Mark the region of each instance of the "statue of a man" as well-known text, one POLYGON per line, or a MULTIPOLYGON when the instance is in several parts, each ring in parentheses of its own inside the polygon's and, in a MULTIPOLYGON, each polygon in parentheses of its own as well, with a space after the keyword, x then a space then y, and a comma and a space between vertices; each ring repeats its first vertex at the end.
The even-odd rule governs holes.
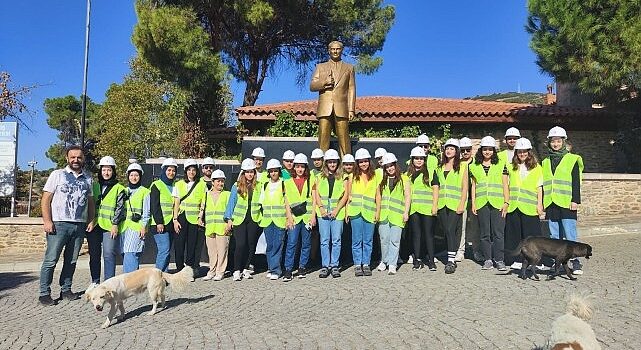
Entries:
POLYGON ((349 134, 349 121, 354 118, 356 94, 354 66, 341 61, 343 45, 340 41, 333 41, 328 45, 330 61, 317 64, 310 85, 310 90, 319 92, 318 106, 316 115, 319 121, 319 147, 324 151, 328 150, 332 127, 337 137, 341 154, 351 153, 351 148, 349 134))

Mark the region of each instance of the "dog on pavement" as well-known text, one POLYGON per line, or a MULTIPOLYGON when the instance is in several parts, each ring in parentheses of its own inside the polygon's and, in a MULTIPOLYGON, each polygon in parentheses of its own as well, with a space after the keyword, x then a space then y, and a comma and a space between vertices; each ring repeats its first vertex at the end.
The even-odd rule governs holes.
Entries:
POLYGON ((558 317, 552 324, 552 331, 548 343, 548 349, 553 350, 600 350, 601 348, 591 327, 586 321, 591 319, 593 311, 589 303, 584 298, 574 295, 570 297, 565 314, 558 317))
POLYGON ((126 298, 148 291, 150 297, 153 305, 149 315, 155 315, 159 303, 162 309, 165 305, 165 292, 166 284, 169 284, 173 290, 179 291, 184 289, 189 282, 192 281, 193 272, 191 268, 186 266, 179 272, 175 274, 166 273, 156 268, 143 268, 129 273, 118 275, 107 280, 95 287, 85 291, 84 298, 87 302, 91 302, 96 311, 100 312, 104 309, 106 302, 111 306, 106 320, 102 326, 103 330, 111 325, 118 307, 120 313, 119 318, 124 318, 125 312, 123 303, 126 298))
POLYGON ((569 279, 573 280, 577 279, 572 276, 572 272, 568 265, 568 261, 573 258, 582 257, 589 259, 592 254, 592 248, 590 245, 583 243, 543 237, 527 237, 520 242, 516 249, 505 253, 514 256, 521 255, 523 262, 520 277, 525 280, 527 268, 531 268, 534 279, 539 280, 535 267, 539 264, 543 256, 553 258, 555 262, 554 270, 547 278, 552 279, 556 276, 560 275, 560 269, 562 265, 569 279))

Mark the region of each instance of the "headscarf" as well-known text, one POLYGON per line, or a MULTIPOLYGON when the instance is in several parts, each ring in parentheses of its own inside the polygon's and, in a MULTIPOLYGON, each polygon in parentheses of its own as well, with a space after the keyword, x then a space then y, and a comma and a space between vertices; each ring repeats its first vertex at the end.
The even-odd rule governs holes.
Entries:
POLYGON ((560 162, 564 155, 568 154, 569 152, 567 148, 566 142, 566 138, 562 138, 562 143, 563 141, 561 148, 558 150, 554 150, 550 145, 550 141, 552 140, 548 140, 547 145, 548 149, 548 153, 550 160, 552 169, 555 169, 556 167, 560 162))
MULTIPOLYGON (((114 166, 110 166, 112 169, 112 175, 110 179, 104 179, 102 173, 101 168, 102 170, 102 166, 101 166, 98 173, 98 181, 101 186, 101 187, 106 186, 112 186, 116 184, 117 182, 116 174, 116 170, 114 166)), ((102 165, 105 166, 109 166, 107 165, 102 165)))
POLYGON ((141 185, 142 175, 140 171, 136 170, 130 170, 127 174, 127 176, 128 186, 130 190, 134 190, 140 187, 141 185), (139 180, 138 183, 134 184, 131 183, 129 179, 129 174, 134 171, 138 172, 139 176, 139 180))
POLYGON ((172 186, 175 179, 169 179, 166 174, 166 169, 170 166, 174 166, 172 165, 169 165, 161 168, 160 180, 166 185, 168 186, 172 186))

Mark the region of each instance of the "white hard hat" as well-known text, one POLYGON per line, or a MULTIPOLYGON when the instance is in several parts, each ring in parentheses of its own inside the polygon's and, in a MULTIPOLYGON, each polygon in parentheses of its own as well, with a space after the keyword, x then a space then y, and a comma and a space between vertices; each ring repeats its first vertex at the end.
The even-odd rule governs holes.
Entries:
POLYGON ((214 171, 213 172, 211 176, 212 179, 225 179, 226 177, 223 171, 219 169, 218 169, 214 171))
POLYGON ((355 159, 353 155, 349 154, 344 154, 342 158, 342 163, 355 163, 355 159))
POLYGON ((518 129, 514 127, 511 127, 506 130, 505 137, 510 137, 508 136, 517 137, 521 137, 520 131, 518 129))
POLYGON ((246 158, 248 159, 244 159, 241 164, 241 170, 247 171, 250 170, 255 170, 256 166, 254 160, 250 158, 246 158))
POLYGON ((265 158, 265 154, 264 150, 260 147, 256 147, 252 152, 252 157, 256 157, 265 158))
POLYGON ((355 154, 355 160, 367 159, 371 158, 369 151, 363 148, 361 148, 357 150, 355 154))
POLYGON ((142 176, 144 173, 144 172, 140 164, 136 163, 131 163, 126 170, 126 171, 128 175, 130 171, 134 171, 135 170, 139 171, 142 176))
POLYGON ((451 138, 447 140, 443 146, 444 148, 448 146, 449 145, 454 146, 458 148, 460 147, 459 140, 457 139, 451 138))
POLYGON ((183 165, 185 171, 188 167, 192 166, 196 166, 198 165, 196 160, 189 158, 191 159, 186 159, 183 165))
POLYGON ((422 134, 417 137, 416 144, 429 144, 430 142, 428 135, 422 134))
POLYGON ((526 138, 521 138, 517 140, 514 149, 517 150, 527 150, 532 149, 532 145, 530 141, 526 138))
POLYGON ((201 164, 202 165, 215 165, 214 159, 210 157, 205 157, 207 158, 204 158, 201 164))
POLYGON ((482 138, 480 143, 480 147, 492 147, 496 148, 496 140, 491 136, 486 136, 482 138))
POLYGON ((388 152, 383 148, 378 148, 375 150, 375 154, 374 157, 377 158, 381 157, 388 152))
POLYGON ((337 151, 333 149, 328 149, 324 154, 324 160, 341 160, 337 151))
POLYGON ((422 147, 418 146, 416 146, 411 150, 410 157, 426 157, 426 154, 422 147))
POLYGON ((317 148, 312 151, 311 156, 312 159, 317 159, 325 157, 323 151, 319 148, 317 148))
POLYGON ((308 160, 306 155, 302 153, 299 153, 295 155, 294 159, 294 163, 297 164, 308 164, 308 160))
POLYGON ((271 159, 267 162, 266 169, 270 169, 281 168, 281 164, 279 160, 275 159, 271 159))
POLYGON ((99 163, 98 166, 111 166, 115 167, 116 165, 114 158, 110 156, 105 156, 101 158, 99 163))
POLYGON ((161 167, 165 168, 164 167, 172 166, 177 167, 178 165, 174 158, 166 158, 163 162, 161 166, 161 167))
POLYGON ((382 156, 382 165, 386 165, 397 162, 397 160, 396 156, 392 153, 390 153, 388 152, 382 156))
POLYGON ((295 157, 295 153, 293 151, 289 150, 285 151, 282 157, 282 159, 287 160, 293 160, 295 157))
POLYGON ((554 127, 549 130, 549 132, 547 138, 557 137, 566 138, 567 138, 567 134, 565 129, 561 127, 557 126, 554 127))
POLYGON ((460 147, 463 148, 472 147, 472 141, 471 139, 467 137, 464 137, 459 140, 460 147))

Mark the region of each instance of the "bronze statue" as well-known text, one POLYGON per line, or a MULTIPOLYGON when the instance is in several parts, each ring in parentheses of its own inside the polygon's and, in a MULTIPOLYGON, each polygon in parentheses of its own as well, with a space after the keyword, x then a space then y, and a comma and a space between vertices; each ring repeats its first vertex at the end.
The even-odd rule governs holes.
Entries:
POLYGON ((338 140, 340 155, 351 153, 351 149, 349 133, 349 121, 354 118, 356 93, 354 66, 341 61, 343 45, 340 41, 333 41, 328 45, 330 61, 317 64, 310 85, 310 91, 319 91, 319 96, 316 116, 319 121, 319 147, 325 152, 329 147, 329 140, 333 128, 338 140))

